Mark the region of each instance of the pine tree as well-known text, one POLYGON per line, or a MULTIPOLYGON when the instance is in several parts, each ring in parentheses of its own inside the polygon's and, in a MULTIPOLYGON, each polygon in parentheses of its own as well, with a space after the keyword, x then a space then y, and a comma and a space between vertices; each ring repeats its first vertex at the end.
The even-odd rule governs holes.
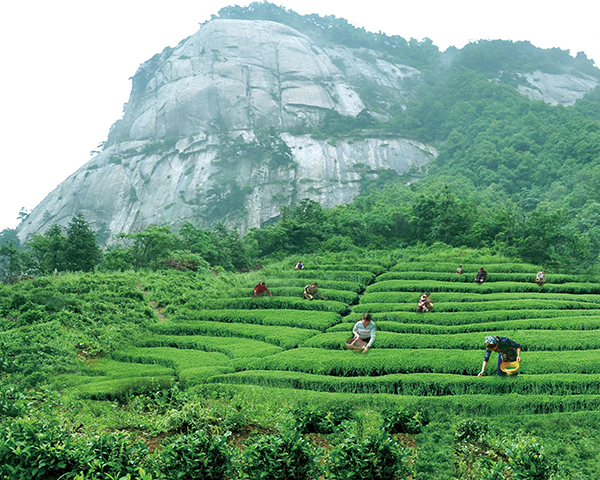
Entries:
POLYGON ((92 230, 82 214, 77 214, 71 220, 67 227, 67 237, 65 249, 66 257, 67 269, 73 271, 92 271, 100 262, 102 255, 101 250, 97 243, 95 232, 92 230))

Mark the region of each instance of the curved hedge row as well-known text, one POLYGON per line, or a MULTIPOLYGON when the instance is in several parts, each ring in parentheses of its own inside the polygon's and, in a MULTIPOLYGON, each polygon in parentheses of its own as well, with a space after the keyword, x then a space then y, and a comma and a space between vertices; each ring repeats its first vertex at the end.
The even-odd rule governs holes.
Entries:
POLYGON ((212 299, 206 300, 194 306, 203 309, 217 310, 222 309, 287 309, 302 310, 325 311, 343 314, 348 311, 348 306, 342 302, 317 300, 310 301, 300 298, 283 297, 277 298, 263 297, 254 298, 253 297, 245 298, 212 299))
MULTIPOLYGON (((287 350, 279 354, 248 362, 245 370, 284 370, 335 376, 376 376, 397 373, 444 373, 464 375, 475 375, 480 372, 485 349, 478 350, 426 349, 421 350, 407 349, 380 349, 374 348, 366 354, 350 351, 330 350, 303 347, 297 349, 287 350)), ((600 374, 600 350, 587 350, 585 351, 539 352, 526 352, 522 355, 523 363, 519 374, 552 374, 561 373, 600 374)), ((496 353, 491 358, 486 373, 490 375, 495 372, 496 353)), ((241 364, 229 364, 235 367, 241 364)))
POLYGON ((340 322, 341 318, 339 313, 332 312, 312 311, 282 309, 278 310, 244 310, 234 309, 212 310, 195 310, 166 307, 165 312, 171 314, 173 319, 178 322, 183 321, 214 321, 230 323, 255 324, 273 326, 286 326, 323 331, 329 327, 340 322))
POLYGON ((176 382, 174 376, 165 376, 151 377, 143 376, 141 377, 134 377, 114 379, 104 379, 91 382, 87 384, 77 386, 74 392, 77 397, 95 400, 114 400, 123 399, 130 395, 166 390, 173 387, 176 382))
MULTIPOLYGON (((349 304, 356 303, 359 299, 357 292, 319 288, 319 291, 329 300, 349 304)), ((303 287, 272 287, 268 284, 267 286, 273 297, 296 298, 303 299, 303 287)), ((249 297, 252 292, 252 289, 243 289, 237 288, 221 293, 218 298, 240 298, 249 297)), ((265 294, 264 296, 269 296, 265 294)))
POLYGON ((308 284, 315 281, 321 284, 322 280, 346 281, 359 283, 364 286, 370 283, 375 279, 375 275, 369 272, 339 271, 333 271, 321 270, 314 272, 301 270, 297 271, 267 270, 261 271, 261 275, 267 280, 271 277, 282 278, 299 278, 306 279, 308 284))
MULTIPOLYGON (((381 274, 376 281, 399 280, 431 280, 453 282, 461 282, 466 283, 473 282, 477 271, 475 271, 471 274, 465 273, 461 275, 451 272, 419 272, 409 271, 407 272, 397 271, 381 274)), ((487 282, 512 282, 535 283, 536 272, 518 273, 488 272, 487 282)), ((581 282, 580 277, 574 275, 556 274, 547 275, 545 285, 550 284, 559 284, 571 282, 581 282)))
MULTIPOLYGON (((551 330, 533 330, 511 331, 489 330, 484 332, 470 333, 444 334, 440 335, 406 333, 382 332, 377 333, 375 349, 447 349, 478 350, 485 351, 484 338, 488 335, 506 336, 518 342, 523 347, 523 352, 532 351, 579 351, 600 349, 600 336, 597 331, 565 330, 558 332, 551 330)), ((352 336, 350 329, 345 332, 335 332, 318 334, 305 341, 302 346, 308 348, 341 349, 345 348, 345 341, 352 336)))
MULTIPOLYGON (((246 338, 219 337, 199 335, 166 335, 147 335, 136 345, 143 348, 168 347, 179 349, 188 349, 207 352, 217 352, 222 353, 232 358, 263 357, 279 353, 283 350, 281 347, 263 341, 246 338)), ((218 362, 217 365, 223 364, 218 362)))
MULTIPOLYGON (((527 292, 521 293, 491 293, 487 294, 475 293, 447 292, 438 292, 431 296, 431 300, 436 304, 440 302, 483 302, 493 300, 509 300, 513 301, 530 299, 539 301, 556 300, 564 300, 580 302, 596 303, 600 309, 600 298, 598 295, 584 294, 571 294, 527 292)), ((373 292, 365 293, 360 299, 360 304, 373 303, 412 303, 417 304, 420 298, 421 292, 373 292)))
POLYGON ((151 330, 158 334, 165 335, 207 335, 219 337, 240 337, 258 340, 279 346, 285 349, 294 348, 301 344, 312 336, 316 334, 316 330, 297 328, 293 327, 227 323, 212 321, 181 321, 160 324, 152 326, 151 330))
MULTIPOLYGON (((224 353, 216 352, 211 352, 189 349, 182 349, 166 347, 154 347, 150 348, 136 347, 131 347, 112 353, 113 360, 127 362, 157 364, 173 368, 176 373, 189 368, 193 368, 200 365, 205 366, 213 366, 226 365, 230 362, 230 357, 224 353)), ((277 347, 268 346, 272 348, 277 347)))
POLYGON ((304 271, 308 271, 310 272, 315 271, 319 272, 324 270, 329 271, 336 271, 367 272, 375 274, 373 275, 378 275, 386 271, 386 268, 378 264, 313 264, 309 262, 305 267, 304 271))
MULTIPOLYGON (((473 278, 480 267, 482 267, 489 273, 533 273, 534 276, 541 268, 541 267, 530 264, 509 262, 503 263, 462 263, 464 275, 472 274, 473 278)), ((401 262, 396 264, 390 268, 390 272, 406 272, 410 271, 431 272, 446 272, 455 273, 460 262, 453 263, 445 262, 429 262, 415 261, 413 262, 401 262)))
MULTIPOLYGON (((507 320, 450 326, 445 325, 413 324, 395 321, 378 320, 375 316, 377 331, 383 331, 399 333, 431 334, 436 335, 475 332, 483 332, 499 330, 511 331, 520 330, 596 330, 600 329, 600 316, 587 317, 581 316, 577 317, 559 317, 513 320, 507 320)), ((349 331, 348 323, 341 323, 328 328, 327 332, 349 331)))
MULTIPOLYGON (((509 310, 513 309, 518 310, 529 309, 541 311, 546 309, 557 310, 571 310, 576 309, 589 310, 598 310, 598 304, 585 303, 567 300, 547 300, 543 301, 531 300, 498 300, 500 301, 478 302, 460 302, 434 303, 434 311, 438 313, 447 312, 478 312, 498 310, 509 310)), ((416 311, 416 303, 362 303, 353 307, 353 311, 357 313, 364 313, 405 311, 407 312, 416 311)), ((424 317, 433 312, 421 313, 424 317)))
MULTIPOLYGON (((500 310, 469 312, 449 312, 439 313, 435 312, 418 313, 414 311, 396 312, 373 312, 373 319, 377 322, 382 321, 399 322, 411 324, 452 325, 468 325, 480 323, 507 321, 525 319, 535 319, 561 317, 574 317, 574 322, 584 321, 583 317, 594 317, 600 315, 600 309, 574 310, 563 310, 549 309, 545 310, 527 309, 517 309, 513 310, 500 310)), ((354 323, 362 318, 364 312, 357 312, 354 306, 354 312, 342 318, 343 323, 354 323)))
MULTIPOLYGON (((319 289, 338 290, 359 293, 364 289, 364 285, 358 282, 330 280, 318 280, 319 289)), ((267 285, 269 289, 276 287, 297 287, 302 288, 310 282, 304 278, 285 278, 274 276, 276 277, 269 277, 267 285)), ((267 280, 260 276, 252 275, 254 279, 254 283, 248 282, 252 284, 245 291, 250 292, 255 284, 260 281, 267 280)))
POLYGON ((385 394, 418 396, 495 395, 519 394, 526 395, 572 395, 597 394, 600 389, 600 375, 553 374, 543 375, 521 375, 517 377, 507 378, 489 376, 485 377, 429 373, 395 374, 373 377, 337 377, 297 372, 256 370, 213 376, 208 382, 249 384, 280 388, 289 388, 331 392, 367 394, 385 394))
POLYGON ((580 283, 546 284, 541 288, 536 284, 513 282, 486 282, 482 284, 473 283, 445 282, 431 280, 387 280, 369 285, 366 289, 366 293, 403 291, 408 292, 457 292, 480 293, 531 292, 560 293, 570 293, 595 294, 600 293, 600 284, 596 283, 580 283))

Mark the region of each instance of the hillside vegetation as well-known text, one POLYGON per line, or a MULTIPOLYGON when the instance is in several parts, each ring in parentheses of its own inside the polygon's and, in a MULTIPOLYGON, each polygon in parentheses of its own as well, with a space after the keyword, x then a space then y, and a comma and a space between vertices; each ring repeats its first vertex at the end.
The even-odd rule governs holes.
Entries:
POLYGON ((306 269, 295 271, 296 257, 274 262, 244 275, 215 270, 69 274, 25 280, 0 288, 1 395, 0 472, 3 478, 139 478, 255 478, 259 471, 271 478, 394 478, 592 478, 599 473, 598 435, 593 428, 600 416, 600 305, 597 280, 547 271, 547 282, 541 287, 533 282, 540 265, 527 264, 489 252, 442 247, 320 255, 303 258, 306 269), (516 377, 497 377, 494 353, 485 375, 479 379, 486 335, 508 336, 522 344, 522 365, 516 377), (365 354, 343 348, 355 322, 366 312, 372 313, 378 330, 374 347, 365 354), (302 300, 302 288, 316 280, 326 300, 302 300), (418 297, 426 290, 434 302, 433 312, 415 313, 418 297), (250 297, 254 284, 264 279, 273 297, 250 297), (479 265, 489 272, 483 285, 472 281, 479 265), (351 476, 359 459, 366 477, 351 476), (297 459, 286 467, 283 457, 293 455, 297 459), (456 265, 463 264, 464 275, 455 274, 456 265), (371 464, 370 454, 386 465, 371 464), (212 459, 202 467, 198 458, 212 459), (226 467, 216 473, 216 462, 226 467))

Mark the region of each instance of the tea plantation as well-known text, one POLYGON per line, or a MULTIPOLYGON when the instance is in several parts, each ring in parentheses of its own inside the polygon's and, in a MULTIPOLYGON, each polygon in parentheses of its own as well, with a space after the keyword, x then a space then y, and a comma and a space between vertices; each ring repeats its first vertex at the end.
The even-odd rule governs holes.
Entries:
POLYGON ((162 271, 103 274, 65 274, 55 278, 40 278, 0 287, 0 369, 3 390, 0 394, 0 478, 371 478, 574 479, 600 478, 600 434, 596 431, 600 414, 600 280, 548 271, 546 282, 539 287, 533 279, 542 267, 472 250, 447 249, 428 252, 368 252, 361 256, 336 254, 304 258, 305 270, 294 270, 295 259, 280 260, 248 273, 162 271), (516 376, 496 376, 497 354, 493 352, 484 376, 478 378, 485 350, 485 336, 506 336, 522 344, 522 364, 516 376), (344 348, 353 326, 366 313, 371 313, 378 330, 373 347, 365 353, 344 348), (303 287, 315 281, 326 300, 303 300, 303 287), (434 306, 431 312, 415 312, 421 293, 430 292, 434 306), (272 296, 250 297, 254 284, 264 280, 272 296), (488 270, 487 280, 482 285, 473 281, 479 266, 488 270), (458 263, 463 265, 463 275, 456 274, 458 263))

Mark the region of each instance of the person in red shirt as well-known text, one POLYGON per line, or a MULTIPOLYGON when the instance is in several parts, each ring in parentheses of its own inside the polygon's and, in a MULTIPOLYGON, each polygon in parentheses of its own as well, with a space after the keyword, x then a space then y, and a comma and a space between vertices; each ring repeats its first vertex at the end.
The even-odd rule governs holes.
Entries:
POLYGON ((272 299, 272 296, 267 287, 265 282, 264 281, 255 285, 254 289, 251 295, 251 296, 256 297, 263 296, 265 291, 272 299))

